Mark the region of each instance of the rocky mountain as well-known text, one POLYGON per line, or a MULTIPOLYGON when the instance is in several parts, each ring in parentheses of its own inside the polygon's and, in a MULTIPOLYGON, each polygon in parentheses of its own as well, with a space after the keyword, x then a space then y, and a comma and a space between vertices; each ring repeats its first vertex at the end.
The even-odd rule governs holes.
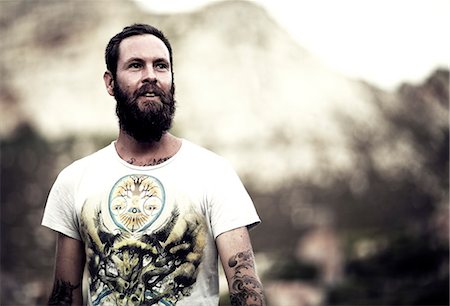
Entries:
POLYGON ((0 64, 2 70, 1 125, 0 134, 6 138, 21 121, 31 122, 45 138, 54 139, 73 134, 84 135, 100 134, 115 136, 117 125, 114 110, 115 102, 105 91, 102 76, 104 69, 103 51, 110 37, 127 25, 136 22, 150 23, 160 27, 172 41, 174 49, 174 67, 178 106, 175 128, 177 134, 211 148, 231 160, 241 174, 268 188, 279 185, 292 176, 324 178, 319 170, 324 166, 340 171, 351 171, 353 162, 346 143, 346 136, 338 125, 339 118, 345 115, 364 123, 367 128, 379 130, 384 128, 371 103, 374 97, 373 89, 358 80, 350 80, 329 69, 298 44, 269 17, 268 13, 254 3, 247 1, 216 2, 196 12, 173 15, 158 15, 142 11, 131 1, 13 1, 1 3, 2 58, 0 64))

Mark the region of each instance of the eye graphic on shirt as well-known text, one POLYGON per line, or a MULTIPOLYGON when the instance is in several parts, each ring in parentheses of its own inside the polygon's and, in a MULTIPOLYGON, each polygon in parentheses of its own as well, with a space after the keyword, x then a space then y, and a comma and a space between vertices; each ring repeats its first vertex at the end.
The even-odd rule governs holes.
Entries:
POLYGON ((152 176, 144 175, 130 175, 122 178, 113 186, 109 198, 109 208, 110 214, 115 224, 122 229, 132 232, 138 232, 146 229, 158 218, 164 206, 165 198, 165 191, 160 181, 152 176))

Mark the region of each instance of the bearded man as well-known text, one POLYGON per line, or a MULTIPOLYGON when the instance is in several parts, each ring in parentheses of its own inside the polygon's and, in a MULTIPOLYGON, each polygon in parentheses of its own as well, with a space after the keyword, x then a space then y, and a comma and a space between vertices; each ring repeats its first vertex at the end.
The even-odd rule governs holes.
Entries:
POLYGON ((219 295, 218 272, 218 256, 222 263, 228 283, 232 305, 265 305, 262 286, 255 269, 255 262, 248 230, 260 221, 250 197, 230 164, 221 157, 184 139, 178 138, 169 132, 175 112, 175 93, 172 51, 169 41, 161 31, 150 25, 135 24, 125 28, 110 40, 105 55, 107 70, 103 76, 107 91, 117 102, 116 112, 119 120, 119 136, 110 145, 69 165, 59 175, 50 192, 45 209, 42 224, 57 232, 57 243, 54 286, 48 305, 218 305, 219 295))

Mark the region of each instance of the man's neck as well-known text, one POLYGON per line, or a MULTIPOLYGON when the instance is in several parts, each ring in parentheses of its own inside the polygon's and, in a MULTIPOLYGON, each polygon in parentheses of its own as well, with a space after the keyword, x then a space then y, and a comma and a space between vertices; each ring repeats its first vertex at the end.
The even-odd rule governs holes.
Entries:
POLYGON ((159 141, 149 142, 140 142, 124 132, 120 130, 119 136, 115 144, 115 147, 118 154, 122 159, 131 164, 138 166, 153 166, 166 161, 177 153, 181 146, 181 140, 169 133, 164 133, 159 141))

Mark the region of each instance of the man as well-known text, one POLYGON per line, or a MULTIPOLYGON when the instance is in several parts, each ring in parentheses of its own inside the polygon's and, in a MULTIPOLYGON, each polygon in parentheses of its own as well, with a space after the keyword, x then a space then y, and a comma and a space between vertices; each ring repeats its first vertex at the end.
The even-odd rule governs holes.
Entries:
POLYGON ((169 133, 175 110, 172 51, 171 45, 162 32, 150 25, 136 24, 125 28, 110 40, 105 55, 107 68, 104 79, 108 93, 116 99, 120 130, 117 140, 105 148, 70 165, 60 173, 50 193, 44 213, 42 224, 58 232, 55 268, 55 282, 49 301, 50 305, 102 305, 218 305, 218 254, 227 277, 232 305, 265 305, 262 287, 255 270, 255 264, 248 229, 260 222, 252 202, 241 182, 228 163, 213 153, 169 133))

